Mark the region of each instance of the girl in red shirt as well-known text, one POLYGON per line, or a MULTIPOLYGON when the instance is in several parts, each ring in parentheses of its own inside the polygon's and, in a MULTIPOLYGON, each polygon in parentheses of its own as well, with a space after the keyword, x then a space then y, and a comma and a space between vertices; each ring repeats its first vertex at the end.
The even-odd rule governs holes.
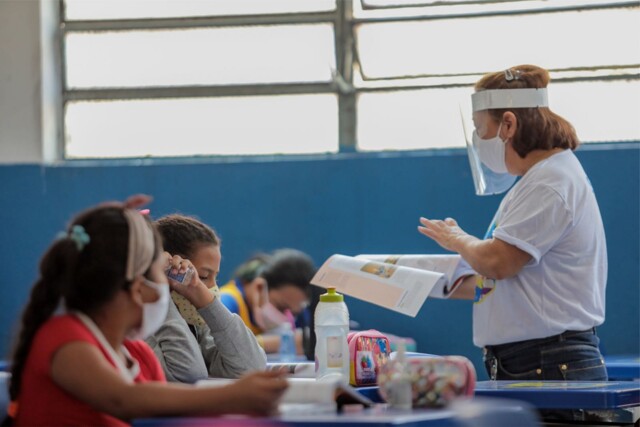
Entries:
POLYGON ((132 418, 169 415, 239 413, 250 414, 266 414, 274 410, 287 382, 278 374, 262 372, 251 374, 228 386, 217 388, 202 388, 166 383, 161 367, 150 348, 141 340, 154 332, 164 321, 169 301, 169 287, 164 271, 165 257, 161 256, 162 244, 151 222, 134 208, 149 201, 148 196, 132 198, 126 203, 103 204, 82 213, 73 220, 68 230, 52 244, 41 260, 39 277, 32 290, 29 302, 23 314, 21 330, 12 360, 12 377, 9 390, 12 401, 9 414, 14 425, 98 425, 115 426, 126 425, 132 418), (55 313, 61 304, 63 314, 55 313))

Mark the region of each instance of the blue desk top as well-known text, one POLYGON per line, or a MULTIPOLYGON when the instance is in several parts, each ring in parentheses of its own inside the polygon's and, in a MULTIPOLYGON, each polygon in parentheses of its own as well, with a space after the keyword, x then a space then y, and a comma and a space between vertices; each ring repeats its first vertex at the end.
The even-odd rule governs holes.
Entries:
POLYGON ((476 384, 475 396, 510 398, 525 401, 539 408, 570 409, 610 409, 640 406, 640 381, 629 381, 617 382, 613 381, 593 382, 583 382, 575 381, 571 382, 553 381, 481 381, 476 384))
POLYGON ((224 417, 197 418, 193 417, 171 418, 154 418, 133 420, 132 427, 150 427, 154 426, 177 427, 204 427, 208 426, 253 427, 260 425, 273 426, 298 426, 313 427, 341 425, 356 425, 360 427, 402 426, 453 427, 461 427, 461 424, 454 421, 451 412, 445 411, 398 412, 374 410, 367 410, 360 413, 347 414, 338 414, 284 415, 270 418, 224 417))
POLYGON ((474 427, 480 425, 490 425, 494 427, 533 427, 538 426, 537 418, 532 407, 524 403, 501 399, 479 399, 467 399, 454 403, 448 409, 426 410, 412 410, 406 411, 391 409, 384 405, 377 405, 373 408, 337 413, 319 413, 315 411, 308 413, 295 412, 267 418, 254 418, 237 416, 215 417, 177 417, 138 419, 132 422, 133 427, 169 426, 176 427, 231 426, 235 427, 278 426, 321 427, 356 425, 360 427, 400 426, 411 427, 474 427))
MULTIPOLYGON (((612 381, 600 382, 524 381, 481 381, 476 384, 475 396, 488 397, 498 397, 525 401, 539 408, 568 409, 610 409, 640 406, 640 381, 628 381, 616 382, 612 381)), ((375 402, 379 403, 383 401, 378 392, 378 386, 356 388, 358 392, 375 402)))
POLYGON ((630 356, 618 355, 616 356, 604 356, 605 364, 608 374, 610 380, 627 380, 640 379, 640 356, 630 356))

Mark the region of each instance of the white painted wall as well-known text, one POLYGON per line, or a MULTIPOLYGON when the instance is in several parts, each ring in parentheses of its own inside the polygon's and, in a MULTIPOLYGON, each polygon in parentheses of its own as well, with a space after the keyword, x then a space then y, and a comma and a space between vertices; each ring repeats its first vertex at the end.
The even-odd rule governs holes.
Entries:
POLYGON ((57 30, 57 2, 53 0, 0 0, 0 163, 37 163, 54 161, 57 155, 58 127, 57 116, 61 113, 58 104, 60 99, 59 80, 55 65, 57 54, 55 34, 57 30))

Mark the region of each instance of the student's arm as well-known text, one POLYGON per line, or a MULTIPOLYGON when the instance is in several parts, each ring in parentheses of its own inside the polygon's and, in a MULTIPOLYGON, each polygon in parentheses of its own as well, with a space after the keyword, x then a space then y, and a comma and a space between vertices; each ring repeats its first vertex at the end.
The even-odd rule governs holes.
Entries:
POLYGON ((209 375, 219 377, 236 378, 249 371, 262 370, 266 369, 266 355, 253 333, 249 330, 240 317, 230 312, 216 297, 213 302, 197 311, 205 321, 208 327, 198 327, 199 337, 199 342, 202 354, 208 366, 209 375))
MULTIPOLYGON (((280 335, 276 334, 271 334, 267 333, 260 335, 263 345, 265 353, 269 354, 276 353, 280 352, 280 335)), ((304 355, 303 340, 303 334, 302 329, 297 328, 295 331, 294 339, 295 337, 296 354, 300 355, 304 355)))
POLYGON ((228 386, 213 388, 196 388, 188 385, 151 382, 136 384, 127 383, 106 359, 98 348, 85 342, 75 341, 64 345, 54 354, 51 363, 51 377, 56 384, 77 399, 88 404, 95 409, 125 420, 142 417, 160 416, 235 413, 266 415, 276 410, 278 400, 288 385, 279 372, 261 372, 252 374, 228 386))
POLYGON ((188 325, 182 317, 174 303, 170 301, 166 320, 157 332, 146 340, 147 344, 153 349, 162 366, 168 381, 188 383, 192 383, 208 377, 208 371, 198 343, 189 329, 188 325))

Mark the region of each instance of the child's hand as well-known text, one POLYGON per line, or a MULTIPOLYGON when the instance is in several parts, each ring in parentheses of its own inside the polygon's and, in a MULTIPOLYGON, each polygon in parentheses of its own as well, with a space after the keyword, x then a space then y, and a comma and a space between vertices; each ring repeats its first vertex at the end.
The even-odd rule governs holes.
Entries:
POLYGON ((236 382, 229 386, 230 396, 234 396, 233 400, 234 404, 234 412, 253 415, 267 415, 275 413, 277 410, 279 401, 288 386, 284 372, 280 371, 270 371, 266 372, 257 372, 246 375, 236 382))
POLYGON ((181 284, 169 278, 168 280, 172 290, 185 297, 198 309, 206 306, 213 301, 214 296, 200 279, 194 266, 190 261, 177 255, 174 255, 169 257, 167 268, 172 268, 171 272, 175 274, 184 273, 189 269, 193 269, 193 273, 189 282, 181 284))

